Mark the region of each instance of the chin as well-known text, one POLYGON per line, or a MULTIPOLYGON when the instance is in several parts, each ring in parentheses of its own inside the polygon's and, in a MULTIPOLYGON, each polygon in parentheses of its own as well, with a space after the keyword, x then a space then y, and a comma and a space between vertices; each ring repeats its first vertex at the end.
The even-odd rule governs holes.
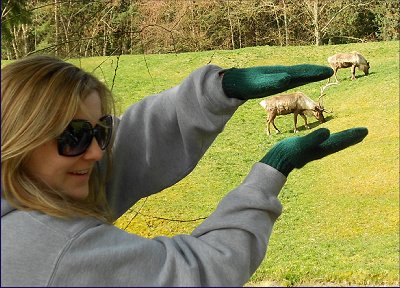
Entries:
POLYGON ((84 189, 80 190, 70 191, 68 194, 70 197, 76 200, 84 200, 88 197, 89 193, 89 189, 84 189))

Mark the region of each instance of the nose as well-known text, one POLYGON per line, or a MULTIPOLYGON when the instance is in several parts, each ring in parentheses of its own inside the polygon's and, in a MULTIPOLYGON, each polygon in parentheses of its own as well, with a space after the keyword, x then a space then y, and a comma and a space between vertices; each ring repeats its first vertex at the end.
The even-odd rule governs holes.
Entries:
POLYGON ((319 118, 320 123, 324 123, 325 121, 324 114, 323 116, 322 111, 319 118))
POLYGON ((94 136, 90 145, 86 151, 83 156, 85 159, 90 160, 98 161, 102 159, 104 151, 101 149, 95 137, 94 136))

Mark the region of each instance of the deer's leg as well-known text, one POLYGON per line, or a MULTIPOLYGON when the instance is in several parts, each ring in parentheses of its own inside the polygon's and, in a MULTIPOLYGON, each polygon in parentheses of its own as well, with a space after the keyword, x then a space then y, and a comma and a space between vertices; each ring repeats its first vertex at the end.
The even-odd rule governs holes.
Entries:
MULTIPOLYGON (((272 123, 273 126, 276 132, 276 133, 280 133, 279 129, 277 127, 274 122, 276 115, 271 113, 271 114, 268 121, 269 121, 269 125, 270 124, 272 123)), ((268 126, 268 132, 270 136, 270 126, 268 126)))
POLYGON ((352 75, 351 79, 353 80, 357 79, 355 77, 355 73, 356 65, 352 65, 351 70, 352 75))
POLYGON ((294 133, 297 133, 298 132, 297 127, 297 117, 298 113, 294 112, 294 133))
POLYGON ((266 126, 267 133, 268 135, 272 134, 270 132, 270 127, 272 116, 271 118, 271 113, 269 113, 268 116, 266 126))
POLYGON ((276 133, 281 133, 279 129, 277 127, 274 122, 274 118, 272 121, 273 126, 275 129, 276 133))
POLYGON ((334 70, 334 75, 336 83, 337 82, 339 82, 337 76, 338 67, 337 66, 334 70))
POLYGON ((310 129, 310 128, 307 122, 307 118, 302 112, 300 115, 303 119, 305 123, 305 127, 308 129, 310 129))

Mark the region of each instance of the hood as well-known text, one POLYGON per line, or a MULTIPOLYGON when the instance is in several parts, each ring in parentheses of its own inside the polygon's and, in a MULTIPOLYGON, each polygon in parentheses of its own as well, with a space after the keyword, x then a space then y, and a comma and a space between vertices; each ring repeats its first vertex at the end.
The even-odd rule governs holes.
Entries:
POLYGON ((10 205, 2 196, 1 198, 1 217, 2 217, 11 212, 16 209, 10 205))
POLYGON ((3 188, 1 185, 1 217, 2 217, 7 214, 15 210, 15 208, 11 206, 8 202, 3 196, 3 188))

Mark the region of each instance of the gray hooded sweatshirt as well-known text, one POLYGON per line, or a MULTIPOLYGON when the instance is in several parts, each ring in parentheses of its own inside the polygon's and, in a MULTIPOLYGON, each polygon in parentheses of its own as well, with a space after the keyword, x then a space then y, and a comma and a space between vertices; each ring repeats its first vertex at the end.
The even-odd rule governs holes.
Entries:
MULTIPOLYGON (((157 237, 150 239, 129 233, 93 218, 77 218, 64 220, 38 212, 16 210, 1 197, 1 286, 124 286, 241 286, 246 283, 264 258, 274 222, 281 213, 282 208, 277 196, 287 178, 275 169, 265 164, 257 162, 240 185, 224 197, 214 212, 189 235, 177 235, 173 237, 157 237)), ((191 172, 236 110, 244 101, 226 97, 222 89, 219 66, 208 65, 195 71, 178 86, 146 98, 128 108, 120 120, 113 145, 113 158, 112 177, 107 186, 107 195, 116 219, 140 199, 158 192, 174 184, 191 172)))

